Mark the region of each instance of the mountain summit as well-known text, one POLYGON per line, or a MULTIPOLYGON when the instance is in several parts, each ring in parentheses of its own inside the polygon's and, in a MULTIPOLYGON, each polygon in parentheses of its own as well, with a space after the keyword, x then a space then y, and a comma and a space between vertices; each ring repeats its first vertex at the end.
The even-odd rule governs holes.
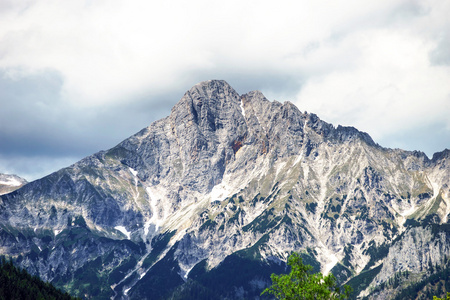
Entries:
POLYGON ((0 195, 6 194, 15 190, 21 187, 27 183, 28 182, 24 179, 16 175, 6 174, 1 174, 0 172, 0 195))
POLYGON ((448 164, 448 150, 434 155, 432 160, 420 152, 386 149, 376 144, 369 135, 351 127, 334 126, 321 120, 314 114, 303 113, 290 102, 269 101, 258 90, 240 96, 226 81, 212 80, 197 84, 189 90, 173 108, 169 116, 153 123, 108 151, 102 151, 0 198, 0 251, 33 274, 75 294, 98 298, 133 299, 258 299, 261 292, 270 282, 270 274, 285 272, 286 258, 294 251, 301 253, 303 260, 317 271, 334 273, 340 283, 353 285, 355 296, 388 299, 425 288, 437 288, 430 281, 449 271, 450 235, 448 216, 450 212, 450 168, 448 164))

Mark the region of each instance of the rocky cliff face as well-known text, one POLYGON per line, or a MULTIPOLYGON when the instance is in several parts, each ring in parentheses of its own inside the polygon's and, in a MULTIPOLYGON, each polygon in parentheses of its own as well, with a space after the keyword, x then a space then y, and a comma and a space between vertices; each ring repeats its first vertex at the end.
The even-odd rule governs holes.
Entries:
POLYGON ((450 241, 447 228, 450 209, 450 150, 435 154, 430 161, 424 153, 386 149, 376 144, 367 134, 350 127, 336 127, 321 120, 314 114, 302 113, 291 103, 270 102, 258 91, 239 96, 225 81, 207 81, 196 85, 185 94, 167 118, 155 122, 110 150, 97 153, 81 161, 0 198, 0 254, 12 256, 21 267, 79 295, 137 299, 180 298, 187 299, 189 295, 208 295, 215 298, 258 298, 261 291, 270 281, 270 272, 283 272, 287 256, 293 251, 301 252, 306 262, 325 273, 333 272, 341 283, 354 283, 355 295, 393 297, 409 285, 425 280, 433 274, 429 265, 449 265, 450 241), (408 274, 400 285, 390 285, 391 279, 408 274))

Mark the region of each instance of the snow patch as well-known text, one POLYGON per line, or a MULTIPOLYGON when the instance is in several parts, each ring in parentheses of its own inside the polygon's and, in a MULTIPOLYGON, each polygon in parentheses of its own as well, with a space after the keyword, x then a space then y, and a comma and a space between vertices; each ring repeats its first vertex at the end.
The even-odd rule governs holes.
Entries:
POLYGON ((338 259, 333 253, 329 258, 331 261, 325 265, 324 270, 324 275, 328 275, 329 273, 332 269, 337 263, 338 261, 338 259))
MULTIPOLYGON (((440 186, 437 182, 429 180, 431 179, 429 178, 427 178, 429 183, 431 186, 433 191, 433 195, 426 203, 421 206, 422 207, 421 210, 426 213, 426 214, 430 212, 430 210, 433 206, 435 204, 435 200, 438 198, 441 191, 441 187, 440 186)), ((445 204, 447 204, 447 202, 444 198, 445 204)), ((440 215, 442 215, 443 212, 441 211, 440 215)), ((439 214, 439 209, 438 212, 439 214)))
POLYGON ((294 167, 296 165, 301 161, 303 154, 304 153, 300 153, 297 157, 293 164, 294 167))
POLYGON ((319 254, 318 256, 320 263, 325 262, 325 266, 323 268, 323 273, 324 275, 328 275, 332 269, 338 262, 339 260, 337 256, 331 251, 321 242, 320 241, 320 246, 316 248, 317 253, 319 254))
POLYGON ((282 162, 277 164, 276 173, 276 177, 278 177, 279 173, 285 168, 286 164, 286 162, 282 162))
POLYGON ((134 176, 136 177, 137 175, 137 171, 130 167, 129 168, 130 171, 133 175, 134 176))
POLYGON ((130 167, 129 166, 129 171, 133 174, 134 178, 135 192, 133 196, 135 202, 136 202, 140 195, 138 187, 138 178, 137 176, 138 172, 130 167))
POLYGON ((450 199, 448 195, 449 194, 444 194, 442 195, 444 202, 445 200, 446 206, 446 211, 444 215, 443 223, 447 223, 448 221, 448 217, 450 213, 450 199))
POLYGON ((159 229, 165 220, 165 216, 164 212, 168 210, 169 208, 162 207, 163 215, 160 215, 160 211, 161 209, 157 206, 160 202, 164 205, 163 201, 160 200, 164 198, 164 193, 156 188, 150 187, 146 187, 146 191, 150 199, 150 208, 152 213, 152 217, 145 222, 144 229, 144 233, 147 237, 151 223, 155 225, 155 233, 159 229))
POLYGON ((123 234, 127 236, 128 239, 130 239, 131 233, 129 231, 128 232, 124 226, 117 226, 113 227, 117 230, 118 230, 123 233, 123 234))
POLYGON ((241 98, 240 104, 241 112, 244 117, 245 117, 245 111, 243 106, 243 102, 241 98))
POLYGON ((192 267, 189 268, 185 270, 181 270, 184 271, 184 275, 181 276, 185 279, 183 280, 186 280, 188 279, 188 276, 190 272, 195 266, 195 264, 193 264, 192 267))
MULTIPOLYGON (((149 231, 150 226, 152 223, 152 218, 151 218, 145 222, 144 227, 144 235, 147 236, 149 231)), ((158 229, 157 227, 156 230, 158 229)))
POLYGON ((214 186, 210 193, 210 199, 211 201, 215 201, 217 200, 221 201, 227 198, 230 194, 230 187, 226 184, 222 182, 221 184, 214 186))
POLYGON ((411 206, 412 207, 404 211, 399 213, 402 217, 405 217, 410 215, 415 212, 416 208, 414 204, 411 206))
POLYGON ((440 190, 440 186, 436 182, 432 182, 430 181, 431 184, 433 189, 433 195, 432 199, 436 199, 438 197, 440 190))
POLYGON ((59 230, 55 229, 53 230, 55 238, 59 233, 61 233, 62 230, 59 230))
POLYGON ((406 221, 408 216, 409 216, 415 212, 417 208, 413 203, 411 207, 408 209, 403 211, 399 211, 402 210, 395 205, 393 206, 395 210, 399 212, 400 217, 396 217, 396 219, 397 223, 401 226, 401 231, 405 230, 403 226, 406 221))
POLYGON ((0 185, 14 186, 12 187, 14 187, 22 185, 22 182, 21 182, 14 178, 7 178, 5 182, 5 180, 0 180, 0 185))
MULTIPOLYGON (((450 199, 448 198, 448 194, 447 194, 441 189, 441 185, 440 185, 436 182, 432 182, 430 181, 431 184, 433 189, 433 195, 432 199, 437 199, 441 194, 442 200, 443 200, 445 204, 445 208, 440 207, 438 211, 439 214, 443 216, 443 221, 442 219, 443 224, 448 222, 448 216, 450 213, 450 199)), ((432 203, 431 201, 428 202, 432 203)))

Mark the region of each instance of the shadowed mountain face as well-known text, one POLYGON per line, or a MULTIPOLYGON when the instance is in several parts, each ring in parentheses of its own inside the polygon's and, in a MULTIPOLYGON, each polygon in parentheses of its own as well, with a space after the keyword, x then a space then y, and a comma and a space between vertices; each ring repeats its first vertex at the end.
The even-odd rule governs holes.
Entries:
POLYGON ((351 127, 336 127, 321 120, 314 114, 302 113, 291 103, 269 102, 258 90, 240 96, 226 82, 213 80, 200 83, 188 90, 167 118, 155 122, 110 150, 94 154, 69 167, 36 181, 0 198, 0 253, 12 257, 19 266, 77 295, 88 295, 96 298, 171 299, 255 299, 270 282, 270 274, 285 272, 285 260, 293 250, 302 253, 303 259, 318 271, 334 273, 340 282, 352 284, 356 295, 391 299, 416 283, 427 285, 430 276, 437 276, 449 268, 450 236, 448 217, 450 210, 450 150, 435 154, 430 161, 424 153, 386 149, 374 143, 370 136, 351 127))

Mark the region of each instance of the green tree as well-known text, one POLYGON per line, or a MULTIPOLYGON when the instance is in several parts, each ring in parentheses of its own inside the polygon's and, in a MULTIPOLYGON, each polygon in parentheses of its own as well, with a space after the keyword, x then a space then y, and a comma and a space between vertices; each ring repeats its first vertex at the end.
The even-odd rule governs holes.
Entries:
POLYGON ((448 292, 446 298, 445 297, 443 298, 438 298, 437 296, 433 296, 433 300, 450 300, 450 292, 448 292))
POLYGON ((282 275, 271 274, 272 286, 264 290, 261 295, 266 294, 272 294, 276 299, 289 300, 302 300, 300 299, 310 300, 347 299, 351 291, 351 287, 346 285, 343 290, 336 285, 336 278, 331 274, 324 276, 320 273, 311 274, 312 267, 308 265, 304 265, 302 259, 298 253, 293 253, 288 259, 288 264, 291 268, 291 273, 282 275))
POLYGON ((37 276, 32 276, 23 269, 20 269, 14 266, 11 260, 7 261, 4 257, 1 257, 0 262, 0 300, 6 299, 10 300, 14 300, 18 299, 23 300, 33 299, 42 300, 74 300, 79 298, 72 297, 67 293, 65 293, 57 289, 52 285, 41 280, 37 276))

